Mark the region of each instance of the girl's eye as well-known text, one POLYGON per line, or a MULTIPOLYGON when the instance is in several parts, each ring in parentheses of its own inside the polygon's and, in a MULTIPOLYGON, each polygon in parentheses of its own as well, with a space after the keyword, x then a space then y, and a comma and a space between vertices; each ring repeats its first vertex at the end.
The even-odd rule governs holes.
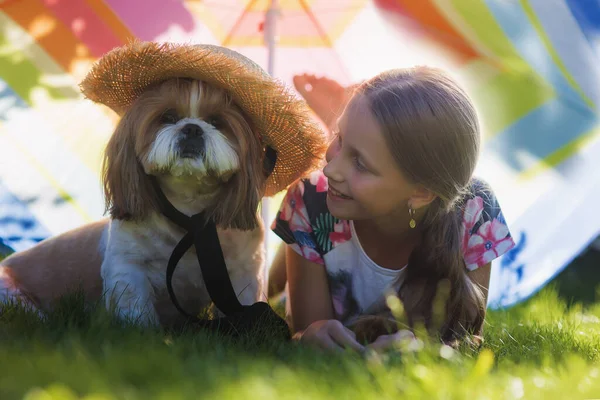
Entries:
POLYGON ((367 170, 366 166, 365 165, 361 163, 360 159, 358 157, 354 157, 354 162, 356 169, 362 172, 366 172, 367 170))
POLYGON ((223 120, 220 116, 216 115, 215 115, 207 118, 206 122, 212 125, 216 128, 218 129, 222 127, 224 124, 223 120))
POLYGON ((175 124, 178 120, 179 119, 175 110, 169 109, 162 114, 160 118, 160 123, 165 124, 175 124))

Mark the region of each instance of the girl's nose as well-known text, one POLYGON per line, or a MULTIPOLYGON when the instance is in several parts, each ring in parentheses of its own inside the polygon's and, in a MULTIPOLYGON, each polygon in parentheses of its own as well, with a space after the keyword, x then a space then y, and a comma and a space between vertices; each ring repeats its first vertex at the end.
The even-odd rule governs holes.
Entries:
POLYGON ((323 168, 323 172, 326 177, 336 182, 343 182, 344 180, 341 168, 341 157, 338 156, 338 151, 334 150, 330 147, 326 154, 327 165, 323 168))

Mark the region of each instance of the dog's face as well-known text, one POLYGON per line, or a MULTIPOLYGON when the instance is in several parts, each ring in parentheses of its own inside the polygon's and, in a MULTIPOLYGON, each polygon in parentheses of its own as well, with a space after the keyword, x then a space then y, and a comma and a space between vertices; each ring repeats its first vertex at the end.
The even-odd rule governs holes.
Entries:
POLYGON ((202 204, 207 205, 205 210, 220 226, 248 229, 256 226, 256 209, 264 191, 265 177, 262 172, 263 148, 249 120, 224 90, 199 81, 182 79, 171 79, 153 87, 141 94, 121 120, 107 147, 104 164, 104 182, 107 204, 113 218, 122 219, 141 219, 151 211, 157 211, 156 199, 149 181, 149 175, 157 176, 161 185, 181 194, 187 203, 193 202, 194 198, 202 199, 202 204))
POLYGON ((179 177, 189 175, 193 175, 199 178, 221 179, 225 181, 241 167, 239 157, 240 143, 248 140, 252 131, 245 117, 224 91, 197 81, 178 81, 172 80, 164 83, 156 89, 145 94, 138 103, 136 108, 142 107, 144 115, 148 120, 144 122, 148 127, 140 132, 141 160, 146 174, 168 174, 179 177))

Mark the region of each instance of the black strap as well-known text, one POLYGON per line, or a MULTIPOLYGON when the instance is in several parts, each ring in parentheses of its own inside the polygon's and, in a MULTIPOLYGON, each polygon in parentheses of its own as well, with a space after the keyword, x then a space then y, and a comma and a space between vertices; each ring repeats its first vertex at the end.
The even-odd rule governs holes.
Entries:
POLYGON ((183 256, 188 249, 192 246, 194 237, 191 233, 187 233, 175 247, 169 259, 166 274, 166 282, 169 295, 172 302, 179 312, 191 319, 197 318, 195 316, 188 313, 179 303, 175 295, 172 285, 172 277, 178 262, 183 256))
POLYGON ((187 232, 174 249, 169 260, 167 268, 167 288, 172 301, 178 310, 189 317, 193 317, 184 310, 178 302, 172 287, 172 276, 179 261, 190 247, 194 245, 206 288, 212 300, 220 311, 227 315, 231 315, 242 310, 242 306, 238 299, 231 283, 218 237, 215 224, 211 221, 205 221, 204 214, 200 213, 189 217, 177 210, 168 200, 162 191, 155 177, 150 177, 158 198, 162 213, 170 220, 182 228, 187 232))
MULTIPOLYGON (((225 334, 239 337, 249 333, 257 326, 266 327, 271 334, 269 338, 278 337, 288 341, 291 337, 287 323, 265 302, 258 302, 248 306, 241 305, 230 281, 214 221, 207 221, 204 214, 200 213, 189 217, 177 210, 168 200, 162 191, 156 177, 150 176, 151 181, 158 198, 161 211, 166 217, 187 232, 174 249, 168 262, 166 278, 167 287, 171 300, 177 309, 198 327, 225 334), (172 285, 172 276, 179 261, 192 245, 194 245, 206 288, 213 302, 227 317, 209 320, 200 318, 185 311, 177 301, 172 285)), ((274 171, 278 153, 271 147, 267 146, 263 163, 264 172, 267 177, 274 171)))
MULTIPOLYGON (((196 214, 190 217, 177 210, 168 200, 161 189, 156 177, 150 176, 151 181, 158 199, 162 214, 187 232, 174 249, 168 262, 166 277, 167 289, 172 302, 179 311, 190 318, 198 318, 185 311, 178 302, 172 286, 172 276, 179 261, 191 246, 194 245, 205 285, 212 300, 219 310, 228 316, 238 313, 244 308, 239 301, 231 283, 218 237, 216 227, 213 221, 206 221, 203 213, 196 214)), ((263 161, 264 176, 269 176, 275 168, 278 153, 268 145, 265 150, 265 157, 263 161)))

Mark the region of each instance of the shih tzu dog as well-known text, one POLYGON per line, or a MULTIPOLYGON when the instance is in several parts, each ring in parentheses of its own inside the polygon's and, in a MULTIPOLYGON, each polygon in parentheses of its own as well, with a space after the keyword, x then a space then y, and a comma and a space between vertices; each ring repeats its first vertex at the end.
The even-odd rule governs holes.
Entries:
MULTIPOLYGON (((247 305, 256 302, 262 293, 264 259, 262 249, 263 229, 256 211, 263 194, 266 177, 263 172, 263 148, 253 133, 250 121, 225 91, 197 80, 171 79, 142 93, 121 121, 108 144, 105 157, 105 172, 104 187, 112 218, 109 226, 105 254, 101 269, 107 305, 114 308, 124 318, 138 320, 144 324, 157 325, 160 319, 173 320, 177 314, 170 301, 165 285, 165 270, 172 251, 182 235, 181 230, 160 213, 155 192, 149 177, 155 176, 162 191, 175 208, 187 215, 203 212, 220 226, 218 233, 231 281, 241 303, 247 305)), ((199 311, 211 302, 204 285, 195 252, 192 248, 183 257, 173 278, 173 290, 185 301, 184 308, 199 311)))
MULTIPOLYGON (((143 92, 120 121, 106 148, 104 162, 104 190, 111 218, 109 223, 101 222, 84 231, 84 235, 92 235, 92 242, 99 237, 98 250, 102 253, 101 274, 106 305, 114 309, 123 318, 147 325, 172 324, 180 317, 170 300, 165 285, 165 270, 172 251, 182 235, 182 230, 160 213, 156 195, 149 178, 154 175, 166 197, 175 208, 188 215, 204 212, 217 223, 219 238, 232 284, 242 304, 248 305, 258 301, 263 292, 263 226, 256 212, 263 194, 266 177, 263 172, 263 148, 253 132, 251 123, 225 90, 192 79, 170 79, 143 92)), ((205 288, 194 249, 190 249, 182 258, 173 277, 173 288, 185 309, 199 311, 210 304, 211 300, 205 288)), ((36 303, 36 293, 23 293, 13 284, 6 288, 14 298, 21 297, 36 303)), ((11 271, 3 267, 0 278, 7 282, 11 271)), ((78 239, 71 234, 72 245, 78 239)), ((4 264, 11 266, 10 257, 4 264)), ((98 287, 98 283, 87 284, 98 287)))
MULTIPOLYGON (((82 290, 86 300, 96 301, 102 298, 121 317, 146 325, 173 325, 185 320, 168 296, 165 276, 170 257, 186 231, 163 214, 165 200, 187 218, 200 214, 215 227, 233 289, 242 305, 251 305, 263 297, 263 227, 258 214, 258 205, 263 196, 275 194, 306 173, 319 165, 326 147, 325 136, 311 118, 306 105, 249 59, 229 49, 208 45, 187 45, 147 42, 134 42, 106 54, 82 82, 82 91, 87 98, 110 108, 122 117, 106 147, 103 166, 103 181, 108 218, 43 241, 31 249, 12 255, 0 263, 0 304, 16 300, 40 311, 51 309, 58 299, 73 290, 82 290), (269 169, 265 161, 269 149, 276 153, 276 159, 269 169)), ((181 256, 171 282, 180 304, 188 313, 199 312, 212 303, 193 247, 181 256)))

